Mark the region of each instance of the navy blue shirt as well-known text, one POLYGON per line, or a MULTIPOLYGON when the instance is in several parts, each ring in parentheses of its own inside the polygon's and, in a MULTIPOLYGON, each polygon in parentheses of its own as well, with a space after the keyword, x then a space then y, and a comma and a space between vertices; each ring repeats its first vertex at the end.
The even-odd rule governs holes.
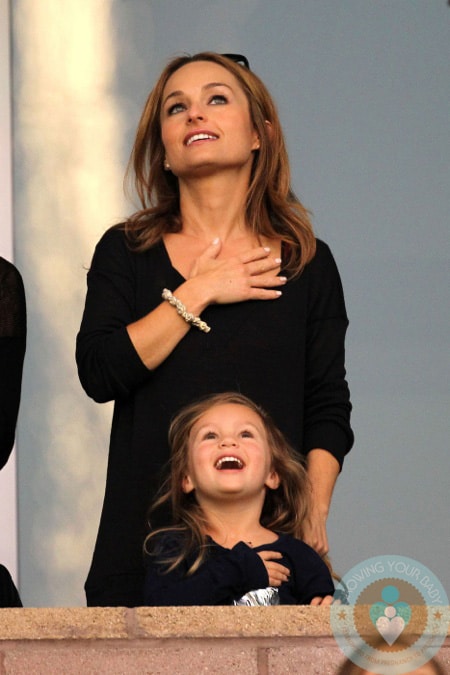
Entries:
POLYGON ((257 552, 271 550, 281 552, 283 557, 275 561, 289 568, 291 573, 288 581, 282 583, 278 590, 280 604, 309 604, 312 599, 317 596, 323 597, 334 593, 334 585, 328 568, 318 554, 309 546, 300 540, 286 534, 281 534, 275 542, 252 548, 243 542, 239 542, 231 549, 224 548, 208 537, 209 545, 208 557, 196 572, 188 576, 187 571, 197 555, 191 555, 172 571, 166 574, 167 564, 161 562, 167 555, 171 555, 182 547, 183 539, 181 535, 170 533, 159 536, 157 544, 158 552, 155 556, 150 555, 146 556, 146 572, 144 592, 144 604, 152 606, 230 605, 249 591, 269 586, 268 575, 264 564, 257 552))

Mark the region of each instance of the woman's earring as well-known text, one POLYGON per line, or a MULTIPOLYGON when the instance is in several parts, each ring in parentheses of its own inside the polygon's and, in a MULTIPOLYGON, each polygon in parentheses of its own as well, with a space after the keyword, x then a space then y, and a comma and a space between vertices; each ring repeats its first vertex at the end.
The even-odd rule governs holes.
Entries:
POLYGON ((164 159, 164 170, 168 171, 170 170, 170 166, 167 160, 168 159, 164 159))

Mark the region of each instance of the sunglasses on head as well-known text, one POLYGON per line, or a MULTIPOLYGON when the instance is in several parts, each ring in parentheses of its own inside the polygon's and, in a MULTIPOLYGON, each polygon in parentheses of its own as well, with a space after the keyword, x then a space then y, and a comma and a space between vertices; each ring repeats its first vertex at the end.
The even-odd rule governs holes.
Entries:
POLYGON ((243 55, 239 54, 227 53, 223 54, 220 54, 223 56, 230 59, 246 68, 250 70, 249 62, 247 58, 243 55))

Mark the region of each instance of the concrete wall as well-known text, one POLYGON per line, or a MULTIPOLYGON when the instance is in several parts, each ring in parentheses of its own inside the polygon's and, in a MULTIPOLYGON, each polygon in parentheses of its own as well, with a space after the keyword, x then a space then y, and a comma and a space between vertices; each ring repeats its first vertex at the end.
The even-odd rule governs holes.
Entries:
POLYGON ((122 197, 122 177, 140 109, 160 69, 174 53, 207 49, 244 53, 276 97, 287 137, 296 191, 313 213, 317 234, 331 245, 341 271, 351 323, 348 338, 348 372, 353 395, 356 443, 337 485, 329 528, 334 565, 342 573, 366 558, 392 552, 422 561, 450 588, 449 477, 449 257, 449 110, 450 10, 445 0, 238 0, 16 0, 11 4, 13 20, 14 217, 17 261, 28 289, 29 332, 18 440, 20 590, 26 606, 81 605, 102 500, 111 408, 90 402, 81 390, 75 370, 74 343, 82 312, 86 273, 95 243, 105 229, 134 209, 122 197))

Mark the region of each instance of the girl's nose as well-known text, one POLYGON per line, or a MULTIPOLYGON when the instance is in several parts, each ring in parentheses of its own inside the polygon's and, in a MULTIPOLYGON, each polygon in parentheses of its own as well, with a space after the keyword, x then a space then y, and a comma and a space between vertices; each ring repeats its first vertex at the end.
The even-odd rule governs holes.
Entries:
POLYGON ((222 439, 220 445, 226 447, 233 447, 237 445, 237 443, 235 439, 231 437, 226 437, 222 439))

